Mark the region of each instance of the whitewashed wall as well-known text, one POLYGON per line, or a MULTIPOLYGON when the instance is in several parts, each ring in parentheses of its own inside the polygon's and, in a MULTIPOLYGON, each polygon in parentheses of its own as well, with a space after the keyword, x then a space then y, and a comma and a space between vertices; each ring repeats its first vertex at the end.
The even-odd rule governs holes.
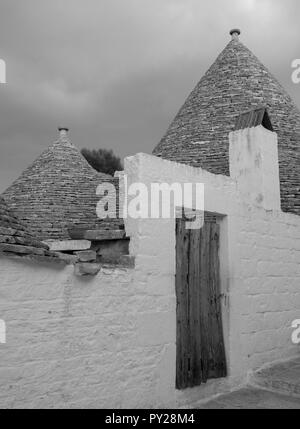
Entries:
POLYGON ((158 312, 162 314, 172 306, 173 297, 149 294, 142 285, 135 285, 133 281, 133 271, 126 269, 105 269, 96 277, 89 280, 75 277, 72 266, 59 269, 51 265, 28 264, 0 257, 0 316, 6 321, 7 335, 7 343, 0 345, 0 408, 65 407, 111 407, 146 406, 155 400, 159 376, 160 364, 164 357, 166 336, 162 335, 161 341, 156 341, 153 337, 153 326, 150 332, 145 332, 146 325, 141 322, 149 320, 149 313, 158 312))
POLYGON ((205 184, 205 209, 223 215, 221 222, 221 262, 222 288, 226 298, 223 302, 224 329, 229 375, 226 379, 210 381, 205 385, 179 392, 175 388, 176 339, 175 254, 175 220, 126 220, 126 229, 131 238, 131 252, 136 258, 136 269, 103 269, 96 278, 88 279, 74 277, 72 265, 62 268, 34 263, 25 263, 0 257, 0 319, 5 319, 7 326, 7 344, 0 344, 0 407, 93 407, 132 408, 145 407, 171 407, 191 405, 207 395, 224 392, 245 382, 248 371, 264 364, 299 355, 299 347, 291 343, 291 321, 300 318, 300 217, 281 213, 276 207, 278 200, 278 181, 265 180, 260 193, 261 181, 255 181, 251 189, 245 177, 252 160, 260 153, 262 161, 258 166, 261 180, 265 178, 264 171, 272 171, 272 157, 264 157, 260 149, 265 137, 271 138, 262 128, 231 136, 231 161, 239 164, 241 157, 250 156, 245 168, 233 169, 231 178, 211 174, 202 170, 165 161, 143 153, 125 160, 125 169, 129 182, 200 182, 205 184), (246 138, 261 142, 252 153, 246 152, 239 143, 246 138), (268 211, 263 207, 267 200, 268 211))
MULTIPOLYGON (((292 322, 300 317, 300 220, 298 216, 285 214, 280 211, 280 194, 278 174, 277 135, 261 127, 230 134, 230 145, 231 177, 229 178, 143 154, 125 159, 125 172, 128 176, 128 184, 139 181, 150 186, 151 182, 174 183, 205 183, 205 210, 221 215, 221 240, 220 249, 223 302, 224 333, 229 373, 229 377, 209 382, 204 386, 179 392, 174 389, 176 358, 176 333, 171 328, 166 342, 165 361, 167 365, 162 370, 160 405, 180 406, 189 405, 208 395, 224 392, 246 382, 248 373, 264 364, 300 355, 299 346, 292 344, 292 322), (273 173, 275 180, 269 180, 273 173)), ((131 251, 136 257, 135 279, 139 282, 144 282, 146 288, 167 295, 175 296, 175 220, 142 220, 135 221, 128 219, 126 227, 131 236, 131 251)), ((153 313, 152 319, 161 325, 157 329, 157 340, 169 326, 174 327, 176 322, 175 305, 164 316, 169 322, 165 328, 163 320, 159 323, 159 314, 153 313)))

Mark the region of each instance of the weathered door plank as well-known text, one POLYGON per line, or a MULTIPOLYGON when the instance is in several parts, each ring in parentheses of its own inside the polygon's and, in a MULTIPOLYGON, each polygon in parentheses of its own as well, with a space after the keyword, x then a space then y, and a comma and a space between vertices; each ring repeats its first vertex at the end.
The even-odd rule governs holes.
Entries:
POLYGON ((176 388, 181 389, 197 386, 211 378, 217 378, 226 376, 226 362, 223 335, 222 319, 220 299, 219 246, 219 225, 214 222, 206 222, 201 230, 185 230, 185 220, 178 219, 176 225, 176 284, 177 306, 177 351, 176 388))

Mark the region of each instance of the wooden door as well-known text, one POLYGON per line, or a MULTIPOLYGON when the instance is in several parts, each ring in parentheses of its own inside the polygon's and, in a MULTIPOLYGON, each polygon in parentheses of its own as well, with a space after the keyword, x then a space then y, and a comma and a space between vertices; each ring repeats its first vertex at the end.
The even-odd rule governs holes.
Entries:
POLYGON ((176 284, 177 306, 177 361, 176 388, 181 389, 197 386, 211 378, 220 378, 226 376, 226 363, 222 324, 219 261, 219 240, 220 234, 219 225, 214 222, 206 222, 201 230, 186 230, 184 219, 177 219, 176 224, 176 284))

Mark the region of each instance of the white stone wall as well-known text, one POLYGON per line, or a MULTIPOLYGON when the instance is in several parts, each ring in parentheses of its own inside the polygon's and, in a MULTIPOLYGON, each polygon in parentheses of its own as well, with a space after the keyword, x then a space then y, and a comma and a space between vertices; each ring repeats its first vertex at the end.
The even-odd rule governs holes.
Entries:
POLYGON ((245 129, 230 133, 229 137, 230 143, 229 147, 230 165, 230 176, 237 181, 239 191, 243 200, 254 206, 261 207, 267 210, 280 210, 281 205, 278 156, 278 143, 277 134, 262 127, 253 127, 255 128, 245 129))
MULTIPOLYGON (((126 232, 131 236, 130 249, 136 260, 135 269, 103 269, 96 278, 87 279, 74 277, 72 266, 61 268, 33 263, 28 264, 0 257, 0 319, 5 319, 7 326, 7 343, 0 346, 0 407, 103 407, 122 408, 190 406, 206 396, 227 391, 245 382, 248 372, 266 363, 288 358, 299 354, 299 346, 292 345, 292 321, 300 318, 300 217, 284 214, 276 208, 278 181, 264 180, 265 172, 276 168, 274 157, 264 158, 259 146, 252 152, 245 153, 243 145, 230 148, 233 162, 242 162, 246 169, 234 169, 231 178, 211 174, 203 170, 169 162, 149 155, 139 154, 124 161, 129 183, 138 182, 149 184, 156 181, 170 183, 200 182, 205 184, 205 210, 220 214, 221 238, 220 248, 224 330, 229 376, 224 379, 210 381, 205 385, 183 391, 175 391, 176 357, 175 220, 126 219, 126 232), (251 159, 245 160, 243 156, 256 156, 260 154, 263 161, 256 166, 262 168, 251 190, 245 176, 251 159), (262 187, 262 198, 247 198, 258 194, 262 187)), ((263 141, 264 131, 258 128, 245 136, 263 141)), ((242 136, 231 136, 232 145, 242 136)))
POLYGON ((237 250, 239 257, 239 263, 236 282, 240 282, 241 296, 240 314, 241 318, 240 332, 244 365, 248 368, 255 368, 269 362, 290 357, 299 353, 299 346, 292 345, 291 338, 291 325, 294 320, 299 319, 300 311, 300 221, 299 217, 289 215, 268 213, 261 212, 250 219, 245 219, 245 224, 241 226, 241 232, 237 250))
MULTIPOLYGON (((230 136, 230 142, 236 146, 231 148, 231 162, 236 164, 231 178, 211 174, 205 171, 142 154, 125 160, 125 172, 128 176, 128 184, 139 181, 150 187, 151 182, 174 183, 205 183, 205 210, 221 215, 221 241, 220 245, 221 271, 221 283, 224 295, 222 303, 225 341, 229 373, 226 379, 214 380, 198 388, 176 391, 174 387, 176 359, 176 334, 174 330, 176 318, 175 303, 165 316, 168 322, 159 321, 159 313, 153 313, 152 320, 161 325, 156 331, 157 340, 161 339, 162 332, 169 331, 165 354, 166 366, 162 369, 160 404, 164 406, 180 406, 189 405, 206 396, 223 392, 246 382, 248 373, 264 364, 293 357, 299 353, 299 346, 292 344, 292 322, 300 317, 300 217, 283 213, 278 209, 279 193, 279 179, 270 180, 270 172, 278 172, 277 143, 276 134, 259 127, 251 130, 244 130, 230 136), (253 180, 253 172, 249 166, 255 164, 257 177, 253 180), (267 140, 267 149, 263 146, 267 140)), ((175 220, 128 219, 125 226, 131 237, 131 251, 136 257, 135 279, 147 288, 163 295, 175 296, 175 220)))
POLYGON ((164 355, 165 345, 152 339, 150 346, 144 338, 150 333, 144 332, 146 325, 141 324, 141 319, 153 311, 159 311, 163 314, 170 306, 168 297, 149 296, 142 287, 138 287, 133 284, 133 271, 125 269, 105 269, 96 277, 89 280, 75 277, 72 265, 61 269, 49 265, 29 264, 0 257, 0 318, 5 319, 7 332, 7 344, 0 344, 0 408, 10 408, 93 407, 97 408, 110 407, 146 406, 152 402, 156 392, 159 367, 164 355))

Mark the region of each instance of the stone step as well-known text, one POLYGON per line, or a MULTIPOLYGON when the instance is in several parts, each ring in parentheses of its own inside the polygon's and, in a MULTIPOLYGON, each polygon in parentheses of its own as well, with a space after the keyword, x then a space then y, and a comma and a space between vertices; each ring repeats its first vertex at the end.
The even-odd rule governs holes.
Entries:
POLYGON ((300 398, 300 357, 292 360, 287 361, 270 366, 265 367, 251 374, 249 381, 251 386, 258 387, 283 394, 284 394, 300 398))

